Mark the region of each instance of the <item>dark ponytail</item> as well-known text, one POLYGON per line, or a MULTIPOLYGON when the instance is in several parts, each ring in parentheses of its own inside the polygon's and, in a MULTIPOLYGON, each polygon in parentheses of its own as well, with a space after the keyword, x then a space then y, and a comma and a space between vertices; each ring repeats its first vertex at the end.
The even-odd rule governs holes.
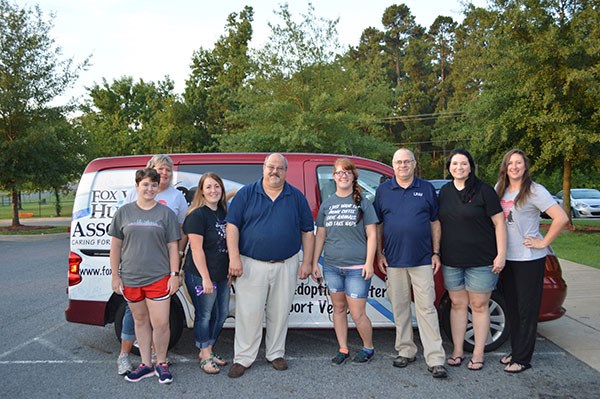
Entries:
POLYGON ((362 206, 362 190, 356 178, 355 178, 353 182, 353 191, 352 196, 355 204, 357 208, 357 212, 356 225, 358 225, 361 221, 364 213, 361 204, 362 206))

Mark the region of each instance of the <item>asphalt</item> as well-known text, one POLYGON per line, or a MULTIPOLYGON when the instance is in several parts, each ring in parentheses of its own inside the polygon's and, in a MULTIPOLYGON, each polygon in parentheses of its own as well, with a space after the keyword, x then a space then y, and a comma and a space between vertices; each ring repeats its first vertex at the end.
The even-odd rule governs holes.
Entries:
MULTIPOLYGON (((563 276, 568 286, 567 296, 564 305, 567 311, 564 316, 556 320, 538 324, 538 333, 596 370, 600 372, 600 270, 595 268, 573 262, 564 259, 560 259, 563 276)), ((44 225, 60 225, 69 226, 71 217, 61 217, 59 218, 46 218, 22 219, 21 224, 44 225)), ((42 236, 36 235, 0 235, 0 241, 12 240, 43 239, 56 237, 55 234, 42 236)), ((0 220, 0 226, 10 226, 11 220, 0 220)), ((67 233, 58 233, 66 237, 67 233)))

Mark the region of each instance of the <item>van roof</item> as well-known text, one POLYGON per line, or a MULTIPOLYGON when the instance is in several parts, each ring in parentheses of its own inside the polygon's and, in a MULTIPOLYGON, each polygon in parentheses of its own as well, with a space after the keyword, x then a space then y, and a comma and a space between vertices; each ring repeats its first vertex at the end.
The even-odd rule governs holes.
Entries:
MULTIPOLYGON (((204 163, 225 162, 230 164, 245 163, 262 163, 269 153, 263 152, 261 153, 190 153, 168 154, 172 159, 175 165, 204 163)), ((95 159, 88 164, 84 172, 87 173, 110 169, 137 168, 144 167, 153 154, 149 155, 137 155, 100 158, 95 159)), ((376 162, 384 165, 383 163, 356 156, 333 154, 305 153, 282 153, 290 163, 294 163, 308 161, 329 161, 339 158, 344 157, 356 160, 363 160, 369 162, 376 162)))

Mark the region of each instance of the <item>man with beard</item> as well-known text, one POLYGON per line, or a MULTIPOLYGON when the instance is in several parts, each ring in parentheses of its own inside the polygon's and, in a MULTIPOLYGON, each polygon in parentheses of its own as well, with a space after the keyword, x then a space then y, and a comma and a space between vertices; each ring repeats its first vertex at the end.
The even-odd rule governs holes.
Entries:
POLYGON ((233 199, 227 216, 226 239, 230 259, 229 273, 232 278, 236 278, 236 304, 234 362, 227 375, 232 378, 240 377, 254 362, 258 353, 262 334, 263 322, 266 314, 266 327, 265 346, 266 358, 277 371, 287 370, 288 365, 284 357, 289 314, 295 291, 297 277, 304 279, 310 274, 314 245, 314 223, 309 205, 302 192, 286 182, 287 160, 282 154, 274 153, 266 157, 263 167, 263 178, 242 188, 233 199), (302 263, 298 271, 300 247, 304 251, 302 263))

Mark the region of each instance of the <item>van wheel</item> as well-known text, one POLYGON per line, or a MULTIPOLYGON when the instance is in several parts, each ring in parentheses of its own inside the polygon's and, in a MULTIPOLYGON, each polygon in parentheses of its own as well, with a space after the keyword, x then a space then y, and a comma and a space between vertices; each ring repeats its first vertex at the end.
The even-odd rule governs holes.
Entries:
MULTIPOLYGON (((489 352, 495 350, 505 343, 509 336, 509 329, 508 320, 506 314, 506 305, 502 293, 493 290, 489 305, 490 317, 490 330, 484 351, 489 352)), ((451 304, 449 296, 447 294, 443 299, 440 305, 440 312, 442 328, 448 339, 452 340, 452 334, 450 322, 450 316, 451 304)), ((470 306, 469 308, 467 330, 465 335, 464 348, 465 351, 472 352, 474 348, 474 330, 472 324, 472 316, 470 306)))
MULTIPOLYGON (((170 334, 169 349, 176 345, 182 335, 184 323, 184 315, 183 308, 177 296, 173 296, 171 299, 170 310, 170 334)), ((125 312, 126 302, 122 301, 119 305, 115 314, 114 330, 119 342, 121 342, 122 323, 125 312)), ((140 355, 136 340, 132 349, 132 353, 136 355, 140 355)))

